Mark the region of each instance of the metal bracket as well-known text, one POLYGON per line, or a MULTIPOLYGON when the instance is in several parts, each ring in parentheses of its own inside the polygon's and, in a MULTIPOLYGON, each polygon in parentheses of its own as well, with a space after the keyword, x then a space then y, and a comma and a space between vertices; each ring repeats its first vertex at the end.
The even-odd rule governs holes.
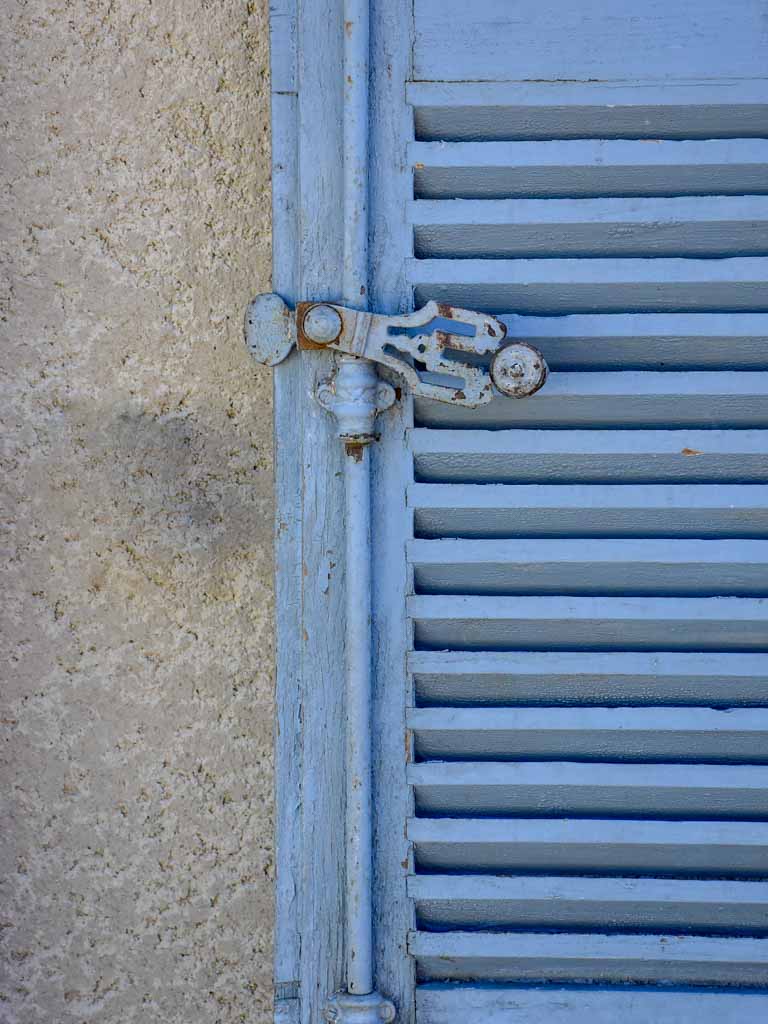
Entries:
POLYGON ((414 313, 398 316, 387 316, 355 310, 333 303, 300 302, 293 318, 286 304, 276 295, 256 297, 246 313, 246 342, 254 358, 271 366, 287 356, 295 343, 302 350, 327 349, 376 362, 406 379, 414 395, 472 408, 490 402, 495 390, 510 398, 528 397, 541 388, 547 378, 547 365, 539 350, 524 342, 506 342, 506 325, 495 317, 432 301, 414 313))

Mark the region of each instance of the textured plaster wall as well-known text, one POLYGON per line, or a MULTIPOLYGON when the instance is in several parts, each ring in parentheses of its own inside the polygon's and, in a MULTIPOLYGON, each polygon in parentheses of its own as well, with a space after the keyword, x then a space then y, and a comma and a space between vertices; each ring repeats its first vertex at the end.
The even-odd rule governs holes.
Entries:
POLYGON ((252 293, 269 288, 267 11, 263 0, 5 0, 0 7, 2 62, 2 391, 3 507, 2 848, 0 1021, 4 1024, 208 1024, 267 1021, 270 1001, 272 888, 271 380, 247 361, 241 340, 241 312, 252 293))

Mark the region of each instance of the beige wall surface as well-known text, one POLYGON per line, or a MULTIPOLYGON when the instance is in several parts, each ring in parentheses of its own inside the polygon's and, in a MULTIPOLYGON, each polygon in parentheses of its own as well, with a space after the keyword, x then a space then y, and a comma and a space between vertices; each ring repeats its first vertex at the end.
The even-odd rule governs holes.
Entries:
POLYGON ((269 288, 268 38, 266 0, 6 0, 0 7, 2 60, 2 273, 3 625, 0 910, 0 1020, 5 1024, 224 1024, 267 1021, 270 1008, 272 884, 271 380, 247 361, 241 339, 241 314, 250 295, 269 288))

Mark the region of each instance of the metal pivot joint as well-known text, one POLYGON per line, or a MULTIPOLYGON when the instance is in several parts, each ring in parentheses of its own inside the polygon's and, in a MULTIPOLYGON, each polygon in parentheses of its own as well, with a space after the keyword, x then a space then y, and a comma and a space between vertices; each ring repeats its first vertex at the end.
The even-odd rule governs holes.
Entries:
POLYGON ((377 992, 373 992, 367 995, 351 995, 347 993, 338 993, 331 997, 326 1006, 324 1013, 325 1020, 330 1024, 388 1024, 395 1019, 395 1006, 377 992))
POLYGON ((395 402, 395 392, 392 386, 379 379, 374 365, 368 361, 350 357, 342 357, 334 375, 318 384, 316 397, 320 405, 336 417, 339 437, 348 447, 368 444, 374 437, 374 426, 376 415, 390 407, 395 402))
MULTIPOLYGON (((255 359, 273 366, 287 356, 295 344, 301 350, 325 349, 360 359, 369 360, 405 379, 413 395, 472 408, 489 402, 497 393, 510 398, 527 398, 544 386, 548 370, 543 355, 533 346, 523 341, 507 341, 505 323, 492 316, 432 301, 414 313, 397 316, 387 316, 348 308, 334 303, 299 302, 294 315, 278 296, 270 295, 256 298, 246 313, 246 343, 255 359)), ((335 390, 342 391, 345 385, 339 381, 335 390)))

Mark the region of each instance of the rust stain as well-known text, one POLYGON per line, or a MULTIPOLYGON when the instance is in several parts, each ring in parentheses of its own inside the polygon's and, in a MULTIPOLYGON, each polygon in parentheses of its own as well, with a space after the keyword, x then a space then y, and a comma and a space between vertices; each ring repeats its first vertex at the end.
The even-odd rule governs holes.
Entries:
POLYGON ((681 454, 685 456, 697 456, 705 454, 703 451, 687 447, 686 447, 681 450, 681 454))
POLYGON ((353 30, 353 21, 345 21, 344 25, 346 34, 351 37, 353 30))
POLYGON ((438 313, 443 317, 447 319, 454 319, 454 308, 448 304, 444 303, 437 303, 438 313))
POLYGON ((466 398, 466 393, 462 390, 456 390, 454 393, 454 400, 459 401, 464 401, 466 398))
POLYGON ((353 441, 347 441, 345 444, 345 451, 346 455, 352 458, 356 462, 361 462, 363 458, 363 450, 365 445, 359 442, 353 441))
POLYGON ((297 346, 298 350, 327 350, 329 344, 322 344, 315 342, 306 336, 304 332, 303 325, 306 314, 313 306, 318 304, 315 302, 299 302, 296 306, 297 346))
POLYGON ((443 331, 435 330, 434 334, 441 346, 451 348, 455 350, 470 352, 475 352, 474 338, 443 331))

